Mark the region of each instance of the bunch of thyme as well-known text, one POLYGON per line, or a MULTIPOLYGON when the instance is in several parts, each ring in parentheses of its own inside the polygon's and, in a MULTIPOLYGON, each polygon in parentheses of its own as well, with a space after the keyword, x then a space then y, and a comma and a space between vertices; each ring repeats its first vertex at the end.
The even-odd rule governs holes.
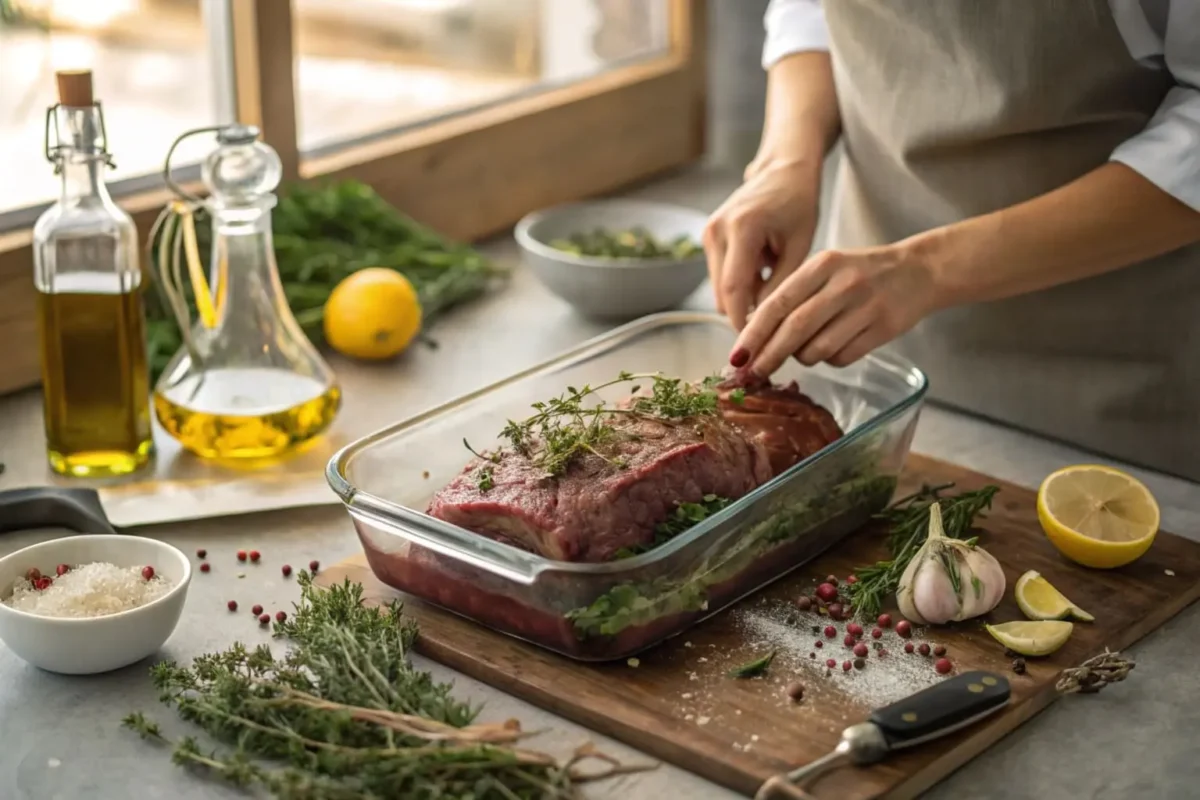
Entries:
POLYGON ((896 592, 905 569, 927 538, 930 515, 929 508, 935 501, 941 505, 945 535, 952 538, 974 542, 970 534, 976 521, 991 504, 1000 487, 992 485, 950 496, 942 496, 955 485, 948 483, 936 486, 925 485, 917 492, 894 503, 875 517, 886 526, 891 558, 855 569, 856 582, 848 585, 846 591, 857 616, 870 619, 878 614, 887 596, 896 592))
MULTIPOLYGON (((604 452, 605 446, 621 433, 611 422, 617 416, 637 416, 667 420, 678 420, 716 414, 718 406, 717 386, 720 377, 711 377, 698 384, 651 373, 635 374, 622 371, 617 378, 594 386, 570 387, 561 396, 532 404, 534 414, 521 421, 509 420, 500 435, 514 451, 550 476, 562 475, 575 459, 585 454, 594 455, 617 467, 625 466, 624 460, 604 452), (624 407, 611 406, 599 397, 599 391, 623 383, 632 383, 630 401, 624 407), (650 381, 648 394, 642 391, 639 381, 650 381)), ((464 439, 464 446, 479 458, 492 463, 500 463, 502 452, 479 453, 464 439)), ((479 477, 480 488, 491 487, 491 471, 484 467, 479 477)), ((736 389, 730 396, 737 403, 745 393, 736 389)))
POLYGON ((311 575, 301 572, 302 599, 291 619, 275 625, 275 636, 289 638, 293 646, 283 658, 276 658, 266 644, 252 650, 239 643, 226 651, 197 658, 189 668, 165 661, 150 671, 161 700, 225 747, 207 752, 194 736, 170 742, 158 725, 139 712, 126 717, 123 724, 147 739, 171 745, 175 763, 214 774, 242 787, 260 786, 277 798, 315 800, 460 798, 510 800, 517 798, 574 798, 577 783, 632 770, 587 747, 563 764, 549 755, 515 746, 525 736, 515 719, 504 723, 475 723, 478 709, 452 697, 450 684, 435 683, 429 673, 414 668, 408 655, 418 631, 396 603, 380 609, 363 605, 361 585, 346 582, 324 591, 312 586, 311 575), (579 762, 593 757, 607 763, 601 772, 581 773, 579 762))

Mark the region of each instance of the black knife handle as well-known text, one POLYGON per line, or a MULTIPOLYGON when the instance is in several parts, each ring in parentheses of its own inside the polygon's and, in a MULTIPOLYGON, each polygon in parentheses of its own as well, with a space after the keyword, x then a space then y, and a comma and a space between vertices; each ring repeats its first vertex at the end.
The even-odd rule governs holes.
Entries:
POLYGON ((54 487, 31 487, 0 492, 0 533, 50 527, 61 527, 83 534, 116 534, 103 509, 98 493, 94 489, 54 487))
POLYGON ((936 738, 966 726, 1006 705, 1010 697, 1010 684, 1004 677, 983 671, 973 671, 956 676, 890 705, 873 711, 868 719, 881 729, 892 749, 908 747, 936 738))

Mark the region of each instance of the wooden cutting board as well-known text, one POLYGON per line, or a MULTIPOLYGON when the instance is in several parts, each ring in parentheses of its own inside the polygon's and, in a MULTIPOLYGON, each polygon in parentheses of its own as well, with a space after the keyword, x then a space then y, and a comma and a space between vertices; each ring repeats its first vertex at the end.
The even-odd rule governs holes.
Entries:
MULTIPOLYGON (((884 555, 878 532, 868 529, 741 603, 639 656, 637 663, 583 664, 500 634, 409 597, 405 610, 420 623, 419 650, 436 661, 742 793, 752 794, 768 776, 811 761, 834 748, 844 727, 862 720, 873 705, 886 703, 936 680, 932 658, 902 652, 903 642, 889 630, 880 641, 887 655, 872 650, 864 669, 844 673, 840 662, 852 656, 842 643, 842 622, 833 641, 812 632, 822 619, 789 611, 788 604, 827 574, 841 576, 884 555), (774 649, 779 652, 766 677, 744 680, 729 678, 728 670, 774 649), (797 705, 786 697, 785 688, 796 680, 806 686, 805 698, 797 705), (827 677, 824 660, 834 657, 839 664, 827 677)), ((1094 623, 1077 623, 1071 640, 1052 657, 1028 660, 1026 675, 1017 676, 1003 650, 983 629, 981 620, 925 632, 911 641, 945 645, 957 671, 984 669, 1006 675, 1012 683, 1012 701, 1005 711, 960 733, 863 770, 843 769, 816 782, 811 792, 823 798, 907 798, 926 790, 1055 700, 1058 673, 1106 649, 1121 650, 1160 626, 1200 596, 1200 544, 1163 532, 1145 557, 1129 567, 1110 571, 1087 570, 1062 559, 1046 540, 1036 519, 1035 492, 916 454, 909 459, 897 496, 925 484, 953 482, 963 491, 994 483, 1002 487, 982 528, 981 544, 1003 564, 1009 584, 1005 600, 987 619, 992 622, 1023 619, 1010 590, 1022 571, 1035 568, 1074 602, 1097 616, 1094 623)), ((317 583, 360 581, 370 601, 388 601, 400 595, 376 579, 361 556, 322 571, 317 583)), ((1104 691, 1122 692, 1119 684, 1104 691)))

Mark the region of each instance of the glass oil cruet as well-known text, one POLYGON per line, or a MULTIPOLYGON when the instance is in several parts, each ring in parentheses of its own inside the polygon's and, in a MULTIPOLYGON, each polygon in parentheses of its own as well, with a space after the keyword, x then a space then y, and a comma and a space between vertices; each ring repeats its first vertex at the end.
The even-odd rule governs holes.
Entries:
POLYGON ((41 355, 47 454, 51 469, 60 474, 84 477, 103 477, 130 473, 147 464, 153 453, 144 312, 136 230, 132 219, 112 201, 102 178, 105 167, 112 167, 101 104, 94 99, 90 71, 63 71, 56 74, 60 101, 46 110, 45 154, 63 180, 60 198, 41 215, 34 226, 34 274, 41 355))
POLYGON ((158 421, 184 448, 203 457, 217 459, 270 459, 313 439, 330 426, 339 409, 342 395, 333 373, 298 326, 281 285, 273 249, 271 217, 282 172, 278 153, 260 140, 257 127, 230 125, 191 130, 178 137, 168 153, 163 175, 177 198, 164 209, 152 238, 160 286, 179 325, 184 344, 168 364, 154 389, 153 402, 158 421), (171 181, 171 155, 182 140, 201 133, 216 133, 217 148, 202 162, 201 176, 209 195, 202 201, 171 181), (207 279, 200 260, 194 213, 203 208, 212 219, 211 263, 207 279), (188 295, 194 300, 197 320, 192 324, 188 295))

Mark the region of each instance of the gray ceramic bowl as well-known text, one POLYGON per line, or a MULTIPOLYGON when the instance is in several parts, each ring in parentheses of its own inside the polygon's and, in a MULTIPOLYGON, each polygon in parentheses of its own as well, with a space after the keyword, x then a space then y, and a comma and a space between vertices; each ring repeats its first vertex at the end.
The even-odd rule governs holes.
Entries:
POLYGON ((676 307, 699 287, 707 275, 706 262, 702 252, 688 259, 614 259, 579 256, 549 246, 550 241, 599 228, 625 230, 641 226, 660 239, 670 240, 685 234, 699 243, 708 216, 700 211, 669 204, 649 201, 614 199, 567 204, 532 213, 517 223, 514 235, 523 252, 524 262, 546 287, 586 316, 605 319, 630 319, 676 307))

